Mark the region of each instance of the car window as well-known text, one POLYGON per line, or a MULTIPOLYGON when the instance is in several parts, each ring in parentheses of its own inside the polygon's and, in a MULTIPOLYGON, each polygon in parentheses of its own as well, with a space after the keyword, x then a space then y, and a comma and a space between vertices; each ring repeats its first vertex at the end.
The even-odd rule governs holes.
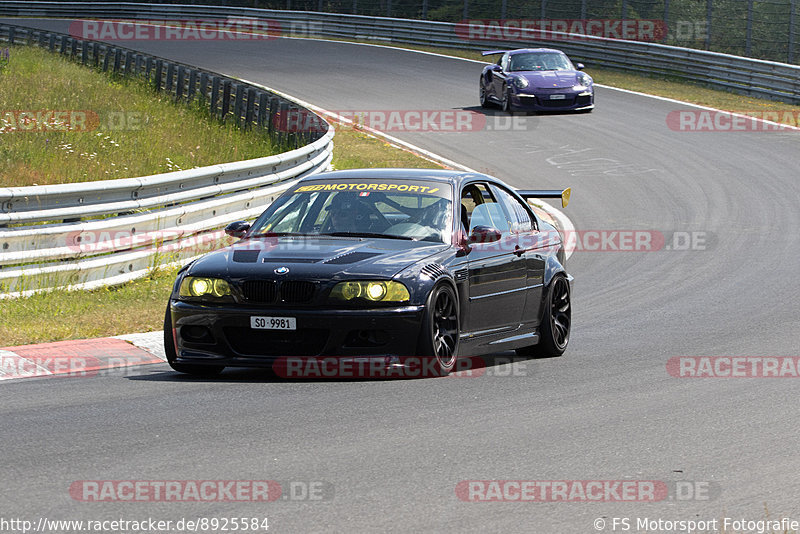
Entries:
POLYGON ((500 205, 495 202, 478 205, 473 212, 470 222, 470 233, 476 226, 483 226, 495 228, 502 234, 508 234, 510 231, 510 225, 505 213, 500 205))
POLYGON ((501 56, 499 63, 503 71, 507 71, 509 67, 509 57, 510 57, 508 53, 506 53, 501 56))
POLYGON ((462 223, 469 234, 477 226, 487 226, 495 228, 503 234, 510 232, 510 223, 501 206, 497 201, 487 183, 471 183, 464 186, 461 193, 462 223))
POLYGON ((532 218, 528 209, 514 196, 509 192, 502 188, 493 186, 499 200, 505 208, 511 220, 511 232, 524 232, 532 230, 533 226, 532 218))

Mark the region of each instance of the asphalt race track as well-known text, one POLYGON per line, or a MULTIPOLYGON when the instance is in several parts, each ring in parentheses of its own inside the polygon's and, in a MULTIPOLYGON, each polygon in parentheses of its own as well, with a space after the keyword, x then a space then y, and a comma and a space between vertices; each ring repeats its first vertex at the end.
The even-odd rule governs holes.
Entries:
MULTIPOLYGON (((480 376, 391 381, 283 381, 258 372, 230 370, 215 379, 186 378, 159 364, 92 379, 58 378, 15 381, 1 385, 3 479, 2 515, 10 518, 91 519, 269 517, 270 532, 500 532, 583 533, 613 530, 614 518, 628 518, 635 533, 637 517, 651 520, 800 519, 797 378, 680 378, 669 375, 667 364, 674 357, 800 357, 800 208, 800 132, 688 132, 669 129, 666 116, 686 105, 600 87, 593 114, 522 116, 512 129, 498 109, 486 112, 490 129, 467 132, 389 132, 395 136, 480 171, 491 173, 521 188, 573 187, 573 198, 566 211, 579 231, 635 230, 665 236, 665 245, 658 251, 576 250, 567 265, 575 280, 572 340, 563 358, 506 363, 510 352, 489 359, 480 376), (323 501, 282 498, 274 502, 81 502, 70 497, 69 486, 82 480, 266 480, 323 483, 329 491, 323 501), (655 502, 626 502, 607 497, 600 502, 464 502, 455 491, 460 482, 475 480, 574 481, 657 481, 657 487, 682 488, 655 502), (685 235, 695 235, 695 246, 683 247, 685 235)), ((477 104, 479 63, 393 49, 311 40, 279 39, 270 41, 130 42, 123 45, 263 84, 330 110, 480 110, 477 104)), ((66 22, 38 22, 40 26, 65 32, 66 22)))

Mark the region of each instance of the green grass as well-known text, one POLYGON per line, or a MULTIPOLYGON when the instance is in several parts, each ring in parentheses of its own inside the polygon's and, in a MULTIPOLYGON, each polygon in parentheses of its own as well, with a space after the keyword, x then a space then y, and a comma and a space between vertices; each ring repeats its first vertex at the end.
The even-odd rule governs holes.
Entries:
MULTIPOLYGON (((112 288, 70 293, 59 291, 20 299, 0 301, 0 345, 9 346, 32 343, 103 336, 161 329, 163 313, 175 274, 175 270, 156 270, 149 277, 112 288)), ((599 83, 678 99, 718 108, 739 111, 800 109, 800 107, 769 101, 749 98, 681 82, 668 81, 603 70, 587 69, 599 83)), ((336 169, 367 167, 435 167, 435 164, 359 131, 337 125, 333 164, 336 169)), ((460 52, 462 56, 479 59, 479 55, 473 52, 460 52)), ((450 51, 427 49, 433 51, 456 54, 450 51)))
POLYGON ((198 106, 176 105, 169 95, 157 92, 142 81, 109 75, 81 65, 42 49, 31 47, 11 47, 7 65, 0 67, 0 185, 5 186, 26 186, 137 177, 271 155, 281 151, 265 135, 242 131, 231 124, 221 125, 198 106), (36 121, 36 128, 26 131, 20 112, 67 112, 66 117, 43 115, 43 122, 36 121))

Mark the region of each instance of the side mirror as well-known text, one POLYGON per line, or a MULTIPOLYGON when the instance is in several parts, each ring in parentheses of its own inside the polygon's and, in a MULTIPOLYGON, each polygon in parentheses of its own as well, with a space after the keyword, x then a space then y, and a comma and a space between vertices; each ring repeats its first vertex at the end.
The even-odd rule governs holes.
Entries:
POLYGON ((498 241, 501 239, 501 232, 495 228, 487 226, 479 226, 474 227, 469 237, 468 244, 481 243, 490 243, 498 241))
POLYGON ((577 70, 583 70, 585 67, 583 63, 576 63, 575 66, 577 70))
POLYGON ((244 221, 239 221, 228 224, 225 229, 225 233, 229 236, 236 238, 242 238, 247 232, 250 228, 250 224, 244 221))
POLYGON ((494 64, 490 67, 490 70, 496 72, 500 72, 502 71, 502 67, 500 65, 494 64))

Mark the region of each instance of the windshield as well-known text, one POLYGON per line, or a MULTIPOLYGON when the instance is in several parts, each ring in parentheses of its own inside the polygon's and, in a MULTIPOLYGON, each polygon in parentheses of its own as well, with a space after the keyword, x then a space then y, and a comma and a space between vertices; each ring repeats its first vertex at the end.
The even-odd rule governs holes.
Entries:
POLYGON ((553 70, 557 71, 564 70, 575 70, 569 59, 564 54, 556 52, 530 52, 511 55, 509 71, 544 71, 553 70))
POLYGON ((449 242, 452 215, 450 187, 443 184, 418 181, 345 180, 334 182, 306 182, 280 197, 258 218, 248 236, 283 234, 313 236, 317 235, 371 237, 442 242, 449 242))

